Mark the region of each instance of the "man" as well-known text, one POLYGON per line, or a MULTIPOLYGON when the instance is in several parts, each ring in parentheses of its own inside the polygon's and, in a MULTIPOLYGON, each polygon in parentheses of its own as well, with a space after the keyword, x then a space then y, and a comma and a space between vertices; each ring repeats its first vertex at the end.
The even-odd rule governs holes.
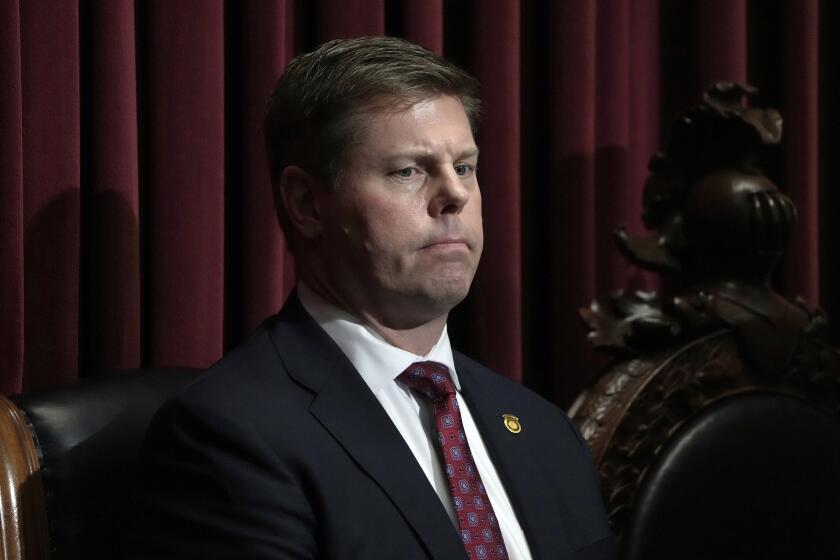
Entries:
POLYGON ((149 432, 142 468, 140 540, 132 544, 136 558, 346 558, 379 559, 547 558, 610 559, 612 545, 588 451, 565 415, 531 392, 451 350, 446 328, 447 313, 467 295, 483 246, 481 199, 476 172, 479 153, 473 135, 478 109, 475 81, 460 69, 418 46, 392 37, 334 41, 292 61, 271 96, 265 129, 278 217, 295 256, 298 285, 281 312, 161 410, 149 432))

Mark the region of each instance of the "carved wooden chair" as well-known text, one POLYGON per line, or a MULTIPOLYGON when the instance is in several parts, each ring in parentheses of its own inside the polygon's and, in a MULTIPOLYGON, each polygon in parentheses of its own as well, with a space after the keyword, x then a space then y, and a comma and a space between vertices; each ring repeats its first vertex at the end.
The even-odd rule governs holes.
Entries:
POLYGON ((10 398, 0 396, 0 557, 6 560, 37 560, 49 558, 115 558, 131 489, 134 460, 151 417, 166 398, 194 377, 196 371, 184 369, 158 369, 125 371, 88 378, 77 384, 10 398))
POLYGON ((616 359, 592 388, 580 396, 570 411, 591 448, 600 473, 609 517, 619 538, 621 557, 629 560, 704 559, 840 558, 840 353, 824 339, 825 317, 799 301, 793 304, 769 288, 771 275, 795 224, 795 207, 755 165, 763 148, 781 140, 781 118, 776 111, 750 108, 755 89, 723 82, 707 90, 703 102, 676 121, 667 150, 654 157, 645 190, 644 222, 658 233, 652 239, 634 238, 619 229, 615 236, 622 253, 643 268, 675 274, 676 296, 661 298, 654 293, 612 294, 581 311, 596 349, 611 352, 616 359))

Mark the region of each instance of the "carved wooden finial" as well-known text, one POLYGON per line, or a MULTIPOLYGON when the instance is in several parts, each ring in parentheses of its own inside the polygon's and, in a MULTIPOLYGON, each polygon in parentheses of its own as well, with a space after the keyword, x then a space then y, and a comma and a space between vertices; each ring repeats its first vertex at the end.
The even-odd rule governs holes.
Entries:
POLYGON ((725 81, 706 88, 702 101, 675 119, 667 147, 652 157, 643 197, 643 223, 655 234, 650 237, 631 236, 620 227, 614 234, 619 249, 631 261, 642 268, 674 276, 682 291, 669 298, 650 293, 625 294, 619 291, 581 311, 596 349, 623 355, 637 355, 674 346, 723 327, 736 329, 753 364, 768 375, 780 375, 793 359, 799 332, 816 332, 823 321, 821 313, 781 297, 769 286, 772 273, 788 244, 796 222, 796 210, 790 199, 764 174, 763 165, 769 147, 779 144, 782 136, 782 117, 775 109, 754 107, 758 92, 754 87, 725 81))
POLYGON ((649 165, 651 173, 646 182, 643 200, 643 222, 647 228, 657 232, 653 238, 630 237, 620 228, 615 233, 619 249, 634 263, 649 270, 674 272, 698 280, 736 279, 756 283, 766 282, 773 268, 784 250, 795 222, 796 213, 792 202, 765 176, 760 164, 767 146, 778 144, 782 134, 782 118, 776 110, 750 107, 758 92, 752 87, 729 82, 712 85, 704 92, 703 102, 693 107, 674 121, 669 143, 664 151, 654 155, 649 165))

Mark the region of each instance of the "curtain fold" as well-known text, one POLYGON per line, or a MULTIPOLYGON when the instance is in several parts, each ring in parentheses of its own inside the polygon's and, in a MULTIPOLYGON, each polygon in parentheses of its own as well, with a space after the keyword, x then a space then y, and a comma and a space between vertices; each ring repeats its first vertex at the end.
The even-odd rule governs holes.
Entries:
POLYGON ((20 2, 21 97, 23 175, 24 305, 23 332, 24 336, 22 389, 71 381, 77 376, 79 329, 80 188, 80 97, 78 4, 72 3, 20 2))
POLYGON ((591 352, 576 310, 614 289, 660 289, 659 280, 624 262, 613 245, 612 232, 618 224, 641 234, 641 196, 650 156, 663 145, 675 114, 698 101, 703 88, 716 80, 746 81, 758 86, 766 103, 781 109, 786 133, 769 173, 797 203, 801 222, 778 279, 785 294, 802 295, 811 306, 823 302, 840 331, 839 264, 830 244, 838 229, 833 219, 840 197, 831 192, 837 142, 825 125, 833 115, 838 74, 830 60, 835 41, 827 32, 840 15, 832 3, 810 0, 770 3, 753 0, 620 0, 580 1, 330 0, 179 1, 9 0, 0 4, 0 70, 7 84, 0 96, 0 392, 11 393, 73 381, 88 371, 156 365, 208 366, 279 308, 294 283, 293 263, 276 223, 260 128, 267 97, 289 59, 335 37, 388 34, 407 37, 463 65, 482 81, 484 108, 478 139, 482 152, 479 169, 485 221, 485 253, 469 299, 452 313, 449 330, 457 348, 565 406, 596 376, 602 361, 591 352))
POLYGON ((273 197, 260 130, 268 95, 285 66, 293 55, 294 6, 292 2, 263 2, 247 2, 238 10, 228 10, 226 16, 227 50, 249 63, 243 65, 229 55, 226 67, 226 131, 225 136, 226 164, 226 223, 231 224, 226 233, 225 258, 225 339, 228 345, 234 344, 256 328, 264 318, 279 310, 294 282, 293 265, 277 223, 273 209, 273 197))
POLYGON ((224 192, 225 169, 224 164, 224 12, 222 3, 196 0, 178 2, 150 1, 142 21, 146 56, 146 83, 140 85, 143 97, 141 111, 147 127, 144 133, 145 194, 143 220, 145 250, 144 265, 146 308, 153 329, 146 331, 145 350, 151 362, 177 365, 208 364, 221 354, 223 346, 224 192))
POLYGON ((318 37, 318 42, 321 43, 333 39, 359 36, 382 35, 385 31, 385 7, 384 0, 320 0, 316 5, 318 37))
POLYGON ((140 364, 141 338, 141 286, 139 216, 139 191, 137 73, 133 1, 122 0, 111 2, 84 2, 80 4, 81 34, 86 47, 82 49, 81 102, 81 179, 82 183, 80 285, 80 362, 98 368, 131 368, 140 364))
POLYGON ((405 31, 405 38, 429 49, 438 54, 443 54, 444 48, 444 15, 443 0, 406 0, 403 6, 403 18, 402 25, 405 31))
MULTIPOLYGON (((700 87, 722 80, 744 81, 747 77, 748 2, 744 0, 710 0, 694 3, 696 16, 694 33, 696 37, 695 56, 697 65, 695 82, 700 87)), ((761 9, 757 4, 756 9, 761 9)))
POLYGON ((3 137, 0 152, 0 318, 0 392, 7 394, 20 390, 22 386, 24 335, 24 253, 22 113, 22 78, 20 36, 21 32, 20 13, 17 3, 6 2, 0 5, 0 75, 4 76, 6 85, 0 99, 0 129, 3 137))
POLYGON ((782 15, 787 23, 782 41, 784 51, 782 64, 783 72, 782 105, 780 109, 785 119, 785 131, 784 172, 781 180, 797 207, 799 225, 788 254, 784 276, 787 292, 803 297, 811 306, 819 302, 820 261, 819 256, 820 238, 819 193, 819 103, 818 46, 819 34, 818 4, 816 0, 785 0, 782 15))
MULTIPOLYGON (((575 321, 578 307, 585 305, 599 293, 597 259, 612 258, 607 252, 597 253, 597 240, 602 239, 603 233, 597 230, 596 201, 596 154, 603 159, 608 148, 599 151, 597 144, 596 107, 598 96, 597 78, 599 54, 596 47, 598 36, 597 21, 598 7, 595 2, 554 2, 550 22, 554 43, 549 52, 550 61, 549 104, 545 109, 550 121, 549 160, 544 163, 546 176, 540 178, 541 187, 532 183, 529 188, 547 188, 550 216, 548 224, 548 242, 539 253, 546 259, 551 281, 545 297, 553 312, 543 320, 551 332, 546 347, 533 350, 552 356, 547 368, 560 372, 553 380, 556 394, 568 395, 576 383, 576 377, 595 367, 591 350, 587 347, 585 330, 575 321), (563 352, 550 351, 552 343, 562 348, 563 352), (564 56, 574 51, 575 56, 564 56)), ((622 283, 616 278, 616 287, 622 283)))
POLYGON ((485 226, 483 258, 473 288, 478 297, 471 300, 471 334, 475 352, 515 379, 522 380, 522 347, 521 238, 520 127, 519 9, 515 2, 498 0, 488 2, 476 13, 473 64, 474 74, 481 83, 483 114, 477 139, 481 151, 478 172, 485 226), (490 52, 496 53, 492 58, 484 55, 490 52), (494 303, 488 306, 490 293, 494 303))

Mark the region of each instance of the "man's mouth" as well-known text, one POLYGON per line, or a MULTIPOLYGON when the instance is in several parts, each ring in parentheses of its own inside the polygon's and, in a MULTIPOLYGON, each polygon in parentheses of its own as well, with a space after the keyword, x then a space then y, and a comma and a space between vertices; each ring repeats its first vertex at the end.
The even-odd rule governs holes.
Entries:
POLYGON ((435 240, 423 247, 423 249, 434 248, 444 249, 451 248, 461 248, 461 247, 469 249, 470 245, 465 238, 445 238, 441 239, 435 240))

